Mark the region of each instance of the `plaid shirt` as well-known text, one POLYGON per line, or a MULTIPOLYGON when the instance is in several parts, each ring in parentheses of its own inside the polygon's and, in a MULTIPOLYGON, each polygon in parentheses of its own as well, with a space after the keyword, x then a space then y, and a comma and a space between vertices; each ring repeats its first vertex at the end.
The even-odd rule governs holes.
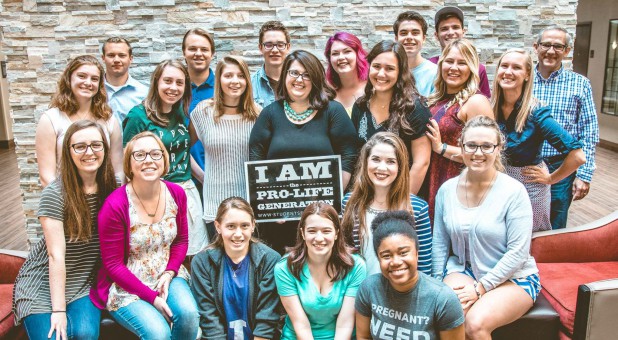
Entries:
MULTIPOLYGON (((552 117, 562 125, 564 129, 583 144, 583 149, 587 162, 578 168, 576 176, 586 182, 590 183, 595 167, 595 148, 599 140, 599 130, 596 110, 593 100, 590 82, 587 78, 562 67, 550 75, 548 79, 544 79, 536 66, 533 91, 535 97, 551 107, 552 117)), ((561 154, 545 141, 542 148, 542 157, 550 157, 561 154)))

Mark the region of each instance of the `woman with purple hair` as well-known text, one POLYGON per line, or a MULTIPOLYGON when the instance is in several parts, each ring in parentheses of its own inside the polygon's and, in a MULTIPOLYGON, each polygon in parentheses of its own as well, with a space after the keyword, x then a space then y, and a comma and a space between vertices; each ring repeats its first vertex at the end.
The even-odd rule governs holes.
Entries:
POLYGON ((353 34, 346 32, 337 32, 327 40, 324 54, 329 61, 326 73, 327 82, 336 90, 336 96, 335 100, 341 103, 346 109, 348 115, 351 115, 352 107, 358 98, 364 94, 364 88, 366 84, 369 66, 366 58, 367 54, 358 38, 353 34))

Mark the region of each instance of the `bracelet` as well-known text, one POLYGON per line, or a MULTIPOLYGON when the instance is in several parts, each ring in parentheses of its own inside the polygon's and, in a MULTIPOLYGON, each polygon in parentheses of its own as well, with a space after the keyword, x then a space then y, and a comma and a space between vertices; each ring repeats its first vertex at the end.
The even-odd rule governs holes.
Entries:
POLYGON ((66 313, 66 310, 52 310, 51 314, 52 313, 66 313))
POLYGON ((442 150, 440 154, 440 156, 444 156, 445 152, 446 152, 447 148, 448 145, 445 143, 443 143, 442 146, 442 150))
POLYGON ((478 299, 482 298, 481 297, 480 290, 479 292, 478 285, 479 284, 476 280, 473 285, 474 285, 474 289, 476 293, 478 299))

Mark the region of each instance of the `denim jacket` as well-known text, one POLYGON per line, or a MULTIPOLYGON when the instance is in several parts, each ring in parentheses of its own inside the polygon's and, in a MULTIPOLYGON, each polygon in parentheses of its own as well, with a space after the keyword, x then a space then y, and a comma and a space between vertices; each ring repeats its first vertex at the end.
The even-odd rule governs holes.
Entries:
POLYGON ((263 108, 269 105, 276 100, 275 91, 271 86, 265 72, 264 66, 263 66, 255 72, 251 77, 251 81, 253 89, 253 97, 255 102, 263 108))

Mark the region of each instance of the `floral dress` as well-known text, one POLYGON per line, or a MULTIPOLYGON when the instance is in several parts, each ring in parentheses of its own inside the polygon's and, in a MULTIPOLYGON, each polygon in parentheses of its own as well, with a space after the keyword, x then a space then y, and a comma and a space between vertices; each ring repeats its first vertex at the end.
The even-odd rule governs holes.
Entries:
MULTIPOLYGON (((140 222, 138 214, 133 203, 127 186, 127 196, 129 197, 130 237, 129 255, 126 266, 143 284, 154 290, 160 277, 166 269, 169 259, 171 246, 177 234, 176 218, 178 207, 166 187, 165 192, 165 211, 162 219, 158 222, 151 224, 140 222)), ((137 295, 129 293, 114 282, 110 288, 107 309, 111 311, 115 311, 140 299, 137 295)), ((178 276, 188 280, 190 275, 182 265, 178 272, 178 276)))

